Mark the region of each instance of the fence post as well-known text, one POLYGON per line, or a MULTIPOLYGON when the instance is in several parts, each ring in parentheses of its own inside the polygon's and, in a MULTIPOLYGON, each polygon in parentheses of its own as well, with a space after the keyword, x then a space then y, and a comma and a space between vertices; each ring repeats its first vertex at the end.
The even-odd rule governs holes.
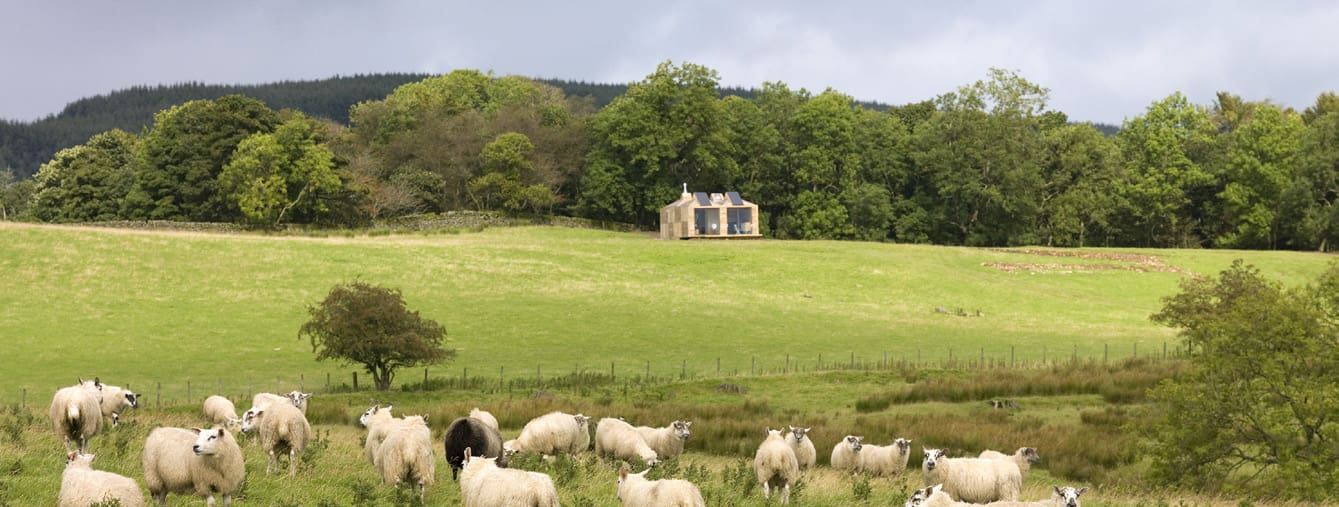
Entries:
POLYGON ((356 371, 352 372, 352 376, 353 388, 355 391, 358 390, 358 376, 356 371))
POLYGON ((187 396, 186 398, 188 401, 194 398, 192 396, 191 382, 190 380, 187 380, 186 385, 187 383, 187 396))
POLYGON ((820 353, 819 352, 818 357, 817 366, 820 371, 822 368, 822 354, 820 353))
POLYGON ((22 389, 21 406, 21 408, 26 408, 26 397, 27 391, 26 387, 22 389))
POLYGON ((1011 344, 1010 351, 1010 367, 1013 368, 1015 364, 1015 346, 1011 344))
POLYGON ((300 378, 299 391, 301 391, 305 392, 305 374, 300 374, 300 378))
POLYGON ((428 377, 428 368, 424 367, 424 375, 423 382, 421 386, 421 391, 426 391, 427 389, 428 377))
POLYGON ((1133 344, 1133 358, 1137 359, 1138 355, 1137 350, 1138 343, 1137 345, 1137 342, 1133 344))
POLYGON ((505 382, 504 378, 505 378, 504 372, 505 370, 505 366, 500 366, 499 369, 499 389, 503 386, 505 382))
POLYGON ((326 381, 325 386, 327 391, 329 391, 331 382, 330 379, 330 374, 331 373, 327 372, 326 377, 326 381))
POLYGON ((462 367, 462 388, 466 388, 465 387, 468 383, 468 379, 467 375, 468 369, 467 367, 462 367))
POLYGON ((854 353, 852 350, 850 353, 850 368, 854 370, 854 353))
POLYGON ((756 356, 751 356, 751 365, 750 374, 751 376, 755 375, 756 367, 756 356))
POLYGON ((1105 366, 1108 362, 1109 352, 1109 344, 1104 343, 1104 350, 1103 363, 1105 366))
POLYGON ((156 409, 161 410, 161 382, 156 383, 156 392, 155 401, 156 409))
POLYGON ((615 378, 615 365, 614 361, 610 361, 610 379, 612 382, 615 378))
POLYGON ((719 355, 716 361, 716 373, 719 377, 721 368, 720 363, 720 358, 719 355))
POLYGON ((1165 360, 1167 359, 1167 345, 1165 340, 1163 343, 1163 348, 1162 359, 1165 360))
POLYGON ((785 365, 783 370, 783 374, 789 374, 790 355, 788 352, 786 355, 785 365))
POLYGON ((1048 349, 1047 351, 1047 346, 1043 346, 1043 364, 1047 364, 1047 355, 1048 349))

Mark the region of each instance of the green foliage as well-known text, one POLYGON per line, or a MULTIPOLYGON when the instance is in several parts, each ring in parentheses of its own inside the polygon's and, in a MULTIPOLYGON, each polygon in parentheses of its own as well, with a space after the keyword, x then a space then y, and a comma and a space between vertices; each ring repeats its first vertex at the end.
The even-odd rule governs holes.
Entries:
POLYGON ((40 220, 51 222, 76 222, 117 220, 123 216, 122 203, 134 183, 134 167, 139 141, 134 135, 118 130, 114 130, 93 136, 86 144, 62 150, 49 162, 44 164, 36 176, 33 200, 33 213, 40 220))
POLYGON ((0 170, 0 221, 5 221, 23 218, 29 214, 35 190, 35 181, 30 179, 19 180, 12 169, 0 170))
POLYGON ((300 327, 299 335, 309 339, 318 360, 334 359, 350 364, 362 365, 373 377, 377 390, 388 390, 396 371, 400 367, 439 363, 453 356, 455 351, 441 348, 446 332, 442 326, 407 309, 399 291, 357 281, 334 286, 321 303, 307 308, 311 319, 300 327))
POLYGON ((321 196, 340 189, 340 179, 334 170, 333 154, 326 146, 317 143, 312 127, 306 118, 300 115, 282 123, 271 133, 256 133, 242 140, 219 176, 218 190, 233 199, 244 217, 251 223, 278 226, 295 213, 307 211, 311 214, 318 214, 329 210, 321 196))
POLYGON ((1227 154, 1228 162, 1224 176, 1225 187, 1217 196, 1221 201, 1225 231, 1215 240, 1220 247, 1270 249, 1278 247, 1280 230, 1279 215, 1283 193, 1293 178, 1295 163, 1305 125, 1300 116, 1267 104, 1254 108, 1249 120, 1231 133, 1232 142, 1227 154))
POLYGON ((1163 309, 1152 317, 1156 321, 1178 329, 1192 351, 1189 370, 1159 386, 1154 395, 1161 416, 1145 427, 1154 480, 1254 497, 1264 490, 1283 496, 1314 501, 1329 498, 1339 485, 1333 472, 1339 461, 1339 450, 1331 443, 1339 430, 1332 416, 1339 411, 1339 275, 1339 266, 1334 266, 1310 286, 1288 290, 1262 276, 1258 269, 1237 262, 1216 277, 1184 280, 1181 293, 1165 299, 1163 309))
POLYGON ((1121 189, 1121 194, 1128 204, 1128 241, 1141 245, 1181 247, 1199 246, 1201 239, 1197 233, 1203 200, 1196 197, 1212 190, 1215 179, 1204 167, 1212 141, 1214 127, 1205 108, 1191 103, 1179 92, 1149 106, 1145 114, 1126 121, 1117 137, 1130 179, 1121 189))

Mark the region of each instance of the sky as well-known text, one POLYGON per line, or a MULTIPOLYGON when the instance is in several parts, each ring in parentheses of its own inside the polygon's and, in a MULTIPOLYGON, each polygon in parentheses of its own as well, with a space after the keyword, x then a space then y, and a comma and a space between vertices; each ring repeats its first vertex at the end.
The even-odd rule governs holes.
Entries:
POLYGON ((818 92, 831 88, 861 100, 900 104, 925 100, 985 78, 991 67, 1007 69, 1050 90, 1049 109, 1065 112, 1071 120, 1116 124, 1143 113, 1149 105, 1179 90, 1197 104, 1211 105, 1218 90, 1301 109, 1339 85, 1339 2, 1125 1, 1040 0, 1036 1, 663 1, 370 1, 234 0, 219 2, 146 1, 0 0, 0 119, 31 121, 60 111, 68 102, 133 86, 180 83, 249 84, 384 72, 444 73, 464 68, 535 77, 623 83, 641 80, 665 60, 701 64, 718 72, 721 85, 755 87, 769 81, 818 92))

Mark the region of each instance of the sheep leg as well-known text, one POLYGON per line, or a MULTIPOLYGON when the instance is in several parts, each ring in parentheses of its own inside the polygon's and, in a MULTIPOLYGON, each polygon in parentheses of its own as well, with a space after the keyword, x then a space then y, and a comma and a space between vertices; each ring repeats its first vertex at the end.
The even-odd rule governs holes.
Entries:
POLYGON ((790 495, 790 487, 789 483, 784 485, 783 490, 780 496, 782 504, 788 504, 790 495))
POLYGON ((296 452, 294 449, 290 449, 289 454, 289 471, 291 477, 296 475, 296 452))
POLYGON ((768 481, 764 481, 762 484, 765 498, 766 499, 770 498, 770 485, 768 481))
POLYGON ((277 458, 273 450, 268 452, 268 458, 266 471, 266 475, 270 475, 272 467, 276 465, 277 458))
POLYGON ((216 502, 213 494, 211 494, 207 497, 206 504, 209 507, 214 507, 216 502))
POLYGON ((113 428, 117 427, 119 423, 119 414, 112 414, 113 422, 113 428))
POLYGON ((165 492, 160 493, 153 493, 152 496, 156 503, 161 507, 168 505, 166 499, 168 494, 165 492))

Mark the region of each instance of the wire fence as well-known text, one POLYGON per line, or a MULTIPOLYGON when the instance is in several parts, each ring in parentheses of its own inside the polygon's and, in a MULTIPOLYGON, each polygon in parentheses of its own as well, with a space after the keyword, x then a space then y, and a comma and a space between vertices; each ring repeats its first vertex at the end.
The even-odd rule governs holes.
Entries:
MULTIPOLYGON (((702 360, 610 361, 599 366, 577 364, 566 368, 537 363, 533 368, 498 366, 495 370, 454 364, 424 368, 403 368, 397 372, 393 392, 452 390, 530 395, 536 390, 622 387, 625 395, 629 387, 695 380, 787 375, 843 371, 892 372, 926 369, 965 370, 1045 368, 1085 363, 1103 365, 1131 359, 1176 360, 1186 357, 1188 350, 1162 342, 1160 347, 1140 349, 1138 343, 1120 351, 1104 344, 1099 356, 1090 347, 1081 354, 1078 345, 1065 349, 1045 347, 1020 355, 1016 346, 1010 346, 1007 352, 980 347, 973 351, 948 348, 933 351, 921 349, 872 355, 860 353, 768 356, 760 360, 757 355, 702 360)), ((103 379, 140 394, 140 408, 164 409, 197 405, 209 395, 222 395, 240 404, 247 403, 259 392, 286 393, 294 390, 318 394, 329 393, 377 392, 370 376, 359 371, 325 371, 269 378, 251 377, 242 382, 235 378, 206 380, 198 379, 117 383, 116 379, 103 379)), ((25 385, 0 393, 0 405, 45 406, 59 386, 41 387, 25 385)))

